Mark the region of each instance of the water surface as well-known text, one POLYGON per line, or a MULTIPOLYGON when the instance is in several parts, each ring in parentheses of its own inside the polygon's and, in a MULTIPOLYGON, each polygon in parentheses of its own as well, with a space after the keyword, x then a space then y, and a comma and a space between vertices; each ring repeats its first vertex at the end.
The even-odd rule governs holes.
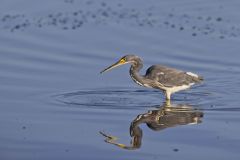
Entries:
POLYGON ((145 159, 240 159, 239 98, 240 75, 239 54, 240 47, 239 2, 222 0, 210 1, 158 1, 152 0, 147 2, 143 1, 100 1, 54 0, 45 2, 25 0, 2 1, 0 8, 0 30, 1 34, 0 57, 0 99, 1 103, 0 112, 1 127, 0 138, 0 158, 5 160, 18 159, 145 159), (183 123, 159 130, 150 129, 145 120, 137 126, 142 130, 141 145, 130 151, 118 147, 105 142, 106 138, 99 131, 118 138, 116 142, 130 146, 132 122, 140 122, 138 118, 155 112, 160 113, 164 103, 163 95, 160 91, 140 87, 133 83, 128 74, 129 65, 123 66, 103 75, 98 74, 102 69, 114 62, 127 53, 133 53, 141 57, 144 62, 144 71, 152 64, 162 64, 203 75, 205 82, 190 89, 173 95, 172 106, 191 106, 190 115, 198 116, 200 121, 186 121, 187 120, 197 120, 186 114, 177 114, 173 112, 167 122, 173 122, 178 118, 190 123, 183 123))

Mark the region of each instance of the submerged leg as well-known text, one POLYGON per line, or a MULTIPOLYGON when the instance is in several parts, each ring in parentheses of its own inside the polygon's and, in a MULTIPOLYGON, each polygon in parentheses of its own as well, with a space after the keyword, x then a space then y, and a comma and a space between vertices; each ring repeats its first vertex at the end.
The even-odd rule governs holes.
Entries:
POLYGON ((169 99, 166 99, 165 103, 165 107, 171 107, 171 103, 169 99))

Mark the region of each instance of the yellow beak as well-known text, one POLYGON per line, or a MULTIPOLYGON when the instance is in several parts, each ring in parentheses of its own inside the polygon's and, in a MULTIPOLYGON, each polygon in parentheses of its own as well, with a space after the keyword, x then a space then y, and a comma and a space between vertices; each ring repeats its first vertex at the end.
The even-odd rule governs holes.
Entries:
POLYGON ((126 60, 124 59, 120 59, 119 61, 106 68, 100 72, 101 74, 110 70, 116 67, 120 66, 124 64, 126 64, 126 60))

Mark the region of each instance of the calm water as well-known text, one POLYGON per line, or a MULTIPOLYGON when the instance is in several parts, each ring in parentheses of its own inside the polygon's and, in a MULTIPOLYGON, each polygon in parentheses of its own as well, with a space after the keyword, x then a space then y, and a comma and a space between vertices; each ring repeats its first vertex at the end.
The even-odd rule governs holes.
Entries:
POLYGON ((161 1, 153 0, 148 1, 140 0, 129 1, 61 0, 42 1, 22 0, 3 0, 0 7, 0 90, 0 122, 0 159, 4 160, 61 159, 100 159, 104 160, 125 159, 239 159, 240 137, 240 109, 239 105, 240 67, 240 26, 239 1, 215 0, 210 2, 206 0, 161 1), (172 104, 174 109, 169 108, 164 102, 163 94, 158 91, 141 87, 133 83, 128 74, 129 65, 124 66, 103 75, 98 74, 104 68, 117 60, 126 53, 135 53, 144 60, 144 70, 152 64, 163 64, 184 70, 195 72, 204 76, 205 82, 188 90, 173 95, 172 104))

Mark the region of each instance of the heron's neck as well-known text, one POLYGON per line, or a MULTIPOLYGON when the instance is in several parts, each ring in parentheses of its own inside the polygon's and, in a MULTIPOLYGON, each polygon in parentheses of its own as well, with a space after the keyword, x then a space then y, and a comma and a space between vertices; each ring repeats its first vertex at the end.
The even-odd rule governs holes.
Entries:
POLYGON ((135 82, 140 85, 144 85, 143 84, 144 77, 141 75, 140 75, 139 71, 142 69, 143 65, 141 61, 138 62, 133 64, 132 64, 130 68, 130 75, 131 77, 134 81, 135 82))

